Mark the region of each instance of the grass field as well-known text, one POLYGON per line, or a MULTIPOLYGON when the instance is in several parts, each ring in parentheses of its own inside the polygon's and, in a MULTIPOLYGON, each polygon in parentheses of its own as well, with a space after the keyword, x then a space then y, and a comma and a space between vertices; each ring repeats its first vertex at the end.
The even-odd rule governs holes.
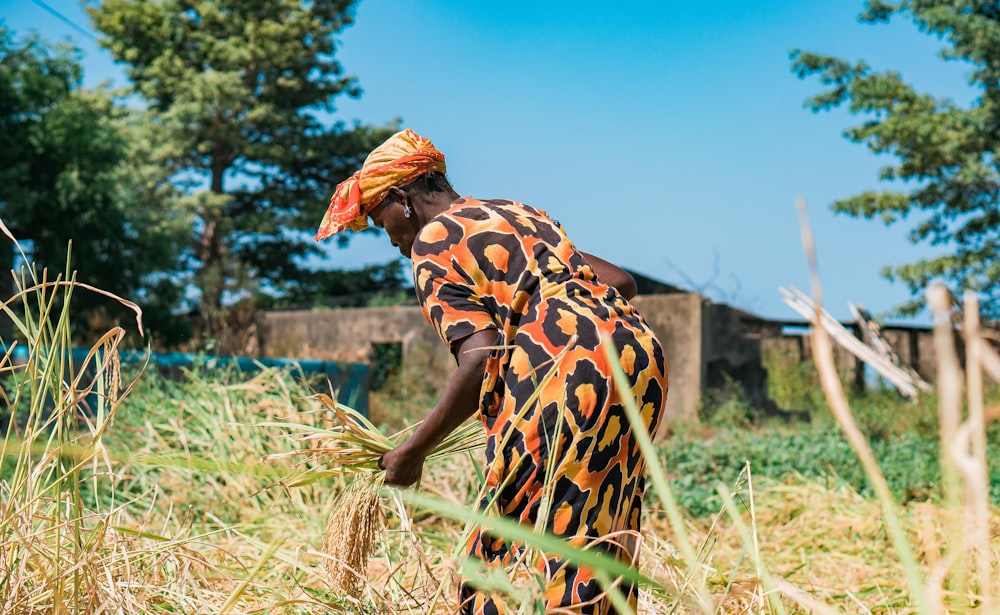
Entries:
MULTIPOLYGON (((384 504, 388 527, 367 571, 370 579, 358 596, 338 596, 327 580, 323 535, 331 505, 343 484, 336 480, 290 489, 270 487, 294 471, 293 461, 263 462, 263 456, 297 448, 286 430, 254 426, 264 422, 291 421, 321 426, 325 419, 317 402, 304 399, 310 392, 287 373, 267 369, 251 377, 235 372, 192 372, 177 383, 146 373, 119 406, 94 451, 59 455, 57 446, 36 449, 26 473, 12 472, 13 457, 5 457, 3 545, 4 612, 242 613, 423 612, 434 602, 439 613, 454 609, 462 522, 387 498, 384 504)), ((776 612, 779 606, 767 603, 762 571, 838 611, 909 612, 915 607, 880 509, 842 437, 828 421, 810 425, 700 429, 662 444, 659 453, 678 500, 684 504, 684 526, 700 563, 691 571, 678 547, 678 535, 656 497, 649 497, 642 557, 643 572, 674 593, 642 592, 642 612, 698 611, 698 584, 721 612, 776 612), (731 485, 742 521, 753 535, 750 542, 726 513, 715 483, 731 485), (741 460, 750 459, 748 475, 741 460)), ((947 508, 939 501, 934 442, 903 433, 885 443, 883 458, 894 488, 907 501, 900 514, 925 575, 935 573, 951 553, 947 508)), ((469 508, 478 488, 473 458, 459 456, 430 464, 420 491, 453 506, 469 508)), ((537 584, 527 573, 511 588, 512 602, 530 613, 537 584)), ((949 605, 976 600, 971 588, 966 598, 947 592, 949 605)), ((781 601, 789 613, 804 609, 786 593, 781 601)), ((994 537, 1000 522, 994 500, 990 521, 994 537)), ((91 438, 79 438, 62 445, 79 448, 91 438)), ((490 580, 502 588, 507 579, 490 580)))
MULTIPOLYGON (((273 456, 303 447, 294 434, 332 426, 330 412, 290 373, 269 369, 250 375, 223 369, 195 369, 176 381, 152 373, 122 374, 115 356, 125 331, 116 328, 94 343, 85 378, 69 365, 71 294, 88 289, 43 277, 23 281, 18 302, 5 305, 30 351, 27 364, 0 363, 8 419, 0 462, 0 599, 1 613, 454 613, 459 575, 504 594, 513 612, 536 613, 541 582, 527 565, 491 574, 461 559, 462 536, 471 523, 484 523, 473 510, 480 484, 477 452, 430 462, 418 491, 382 491, 380 514, 386 524, 357 592, 346 593, 331 583, 323 539, 329 524, 343 523, 343 509, 336 499, 348 484, 343 476, 290 487, 287 478, 323 461, 319 457, 273 456)), ((777 425, 759 419, 738 397, 715 400, 703 408, 703 422, 646 451, 650 472, 639 572, 628 572, 641 583, 640 613, 996 612, 1000 557, 996 429, 974 429, 997 415, 995 405, 978 397, 984 386, 971 380, 966 399, 951 373, 936 397, 911 405, 884 391, 855 398, 853 420, 833 387, 823 382, 830 404, 816 403, 810 423, 777 425)), ((433 398, 413 382, 400 382, 372 404, 376 422, 399 423, 424 414, 433 398)), ((559 549, 560 542, 530 533, 522 538, 529 548, 559 549)), ((605 558, 596 564, 612 588, 618 571, 605 558)), ((780 385, 823 400, 802 381, 780 385)), ((570 550, 566 556, 585 563, 594 553, 570 550)), ((513 537, 524 528, 497 527, 513 537)))

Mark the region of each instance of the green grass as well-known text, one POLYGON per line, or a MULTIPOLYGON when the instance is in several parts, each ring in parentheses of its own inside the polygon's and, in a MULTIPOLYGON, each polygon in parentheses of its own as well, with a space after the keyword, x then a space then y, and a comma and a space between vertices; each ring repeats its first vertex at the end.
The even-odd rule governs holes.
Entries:
MULTIPOLYGON (((849 487, 866 496, 874 495, 858 459, 825 403, 816 402, 822 398, 811 361, 789 366, 790 357, 772 354, 767 361, 772 399, 808 411, 809 421, 770 416, 763 410, 750 405, 735 382, 708 394, 700 410, 702 425, 692 429, 680 429, 675 436, 661 444, 660 458, 673 478, 672 485, 684 506, 696 517, 717 511, 719 504, 714 482, 737 473, 748 461, 759 479, 775 484, 796 476, 849 487)), ((867 438, 898 503, 941 500, 941 470, 939 462, 938 398, 932 394, 910 402, 891 389, 878 388, 853 394, 849 400, 856 421, 867 438)), ((993 423, 987 428, 990 500, 995 506, 1000 503, 1000 424, 993 423)), ((1000 403, 1000 391, 995 387, 988 392, 987 402, 1000 403)))
MULTIPOLYGON (((661 445, 659 457, 673 479, 672 486, 684 506, 695 516, 702 516, 716 511, 719 506, 714 484, 723 477, 735 475, 748 461, 759 479, 779 483, 794 475, 816 480, 849 486, 863 495, 873 495, 864 473, 845 437, 828 425, 801 424, 779 428, 747 429, 719 429, 710 434, 676 436, 661 445)), ((870 442, 896 500, 902 503, 940 499, 939 445, 936 438, 906 432, 870 442)), ((1000 454, 994 448, 991 452, 991 498, 994 505, 1000 504, 1000 454)))

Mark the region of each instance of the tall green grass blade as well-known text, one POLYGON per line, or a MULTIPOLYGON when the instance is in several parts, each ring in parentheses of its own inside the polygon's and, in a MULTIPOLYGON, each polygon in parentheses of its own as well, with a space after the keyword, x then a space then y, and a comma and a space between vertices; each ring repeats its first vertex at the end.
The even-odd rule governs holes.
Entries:
POLYGON ((573 547, 563 538, 547 533, 538 533, 530 527, 504 517, 489 516, 478 511, 458 506, 441 499, 406 490, 395 490, 395 495, 411 505, 433 512, 445 517, 480 527, 505 539, 529 545, 547 554, 559 557, 576 566, 584 566, 601 571, 611 578, 621 578, 626 581, 664 593, 668 592, 667 588, 656 580, 646 577, 636 568, 598 551, 573 547))
MULTIPOLYGON (((724 506, 731 520, 737 528, 745 547, 751 546, 755 540, 753 534, 757 528, 748 528, 742 517, 731 492, 725 484, 720 482, 716 486, 724 506)), ((766 598, 773 611, 780 615, 787 615, 783 603, 775 596, 775 585, 767 568, 756 549, 752 549, 759 578, 764 586, 766 598)))
POLYGON ((685 525, 683 515, 671 488, 665 471, 658 461, 656 450, 634 399, 624 392, 631 391, 631 386, 621 366, 618 354, 611 340, 605 339, 602 343, 611 368, 617 389, 621 392, 621 400, 631 427, 632 436, 636 438, 641 452, 646 461, 647 472, 652 480, 655 492, 668 517, 672 529, 677 537, 678 547, 684 558, 688 568, 687 578, 694 582, 700 608, 705 615, 711 615, 714 609, 709 598, 709 592, 696 574, 700 563, 685 525))

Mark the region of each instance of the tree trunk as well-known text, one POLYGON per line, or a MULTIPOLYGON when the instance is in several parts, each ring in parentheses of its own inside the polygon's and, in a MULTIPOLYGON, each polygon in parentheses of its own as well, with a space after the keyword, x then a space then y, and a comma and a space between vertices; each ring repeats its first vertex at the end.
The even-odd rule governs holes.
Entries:
MULTIPOLYGON (((203 212, 204 229, 197 245, 197 255, 201 264, 199 274, 199 285, 202 291, 199 307, 198 332, 202 342, 211 337, 217 337, 224 327, 222 297, 226 285, 225 272, 223 231, 219 228, 222 224, 222 213, 214 209, 203 212)), ((224 156, 216 153, 211 166, 212 176, 210 190, 213 194, 224 194, 224 174, 228 164, 224 156)))

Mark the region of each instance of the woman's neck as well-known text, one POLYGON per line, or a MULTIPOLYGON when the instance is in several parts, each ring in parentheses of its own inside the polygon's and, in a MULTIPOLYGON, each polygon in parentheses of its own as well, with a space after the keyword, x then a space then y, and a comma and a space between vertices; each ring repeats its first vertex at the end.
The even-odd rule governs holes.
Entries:
POLYGON ((414 195, 410 194, 410 199, 419 220, 421 227, 438 215, 450 209, 455 200, 461 196, 453 190, 444 191, 426 192, 414 195))

